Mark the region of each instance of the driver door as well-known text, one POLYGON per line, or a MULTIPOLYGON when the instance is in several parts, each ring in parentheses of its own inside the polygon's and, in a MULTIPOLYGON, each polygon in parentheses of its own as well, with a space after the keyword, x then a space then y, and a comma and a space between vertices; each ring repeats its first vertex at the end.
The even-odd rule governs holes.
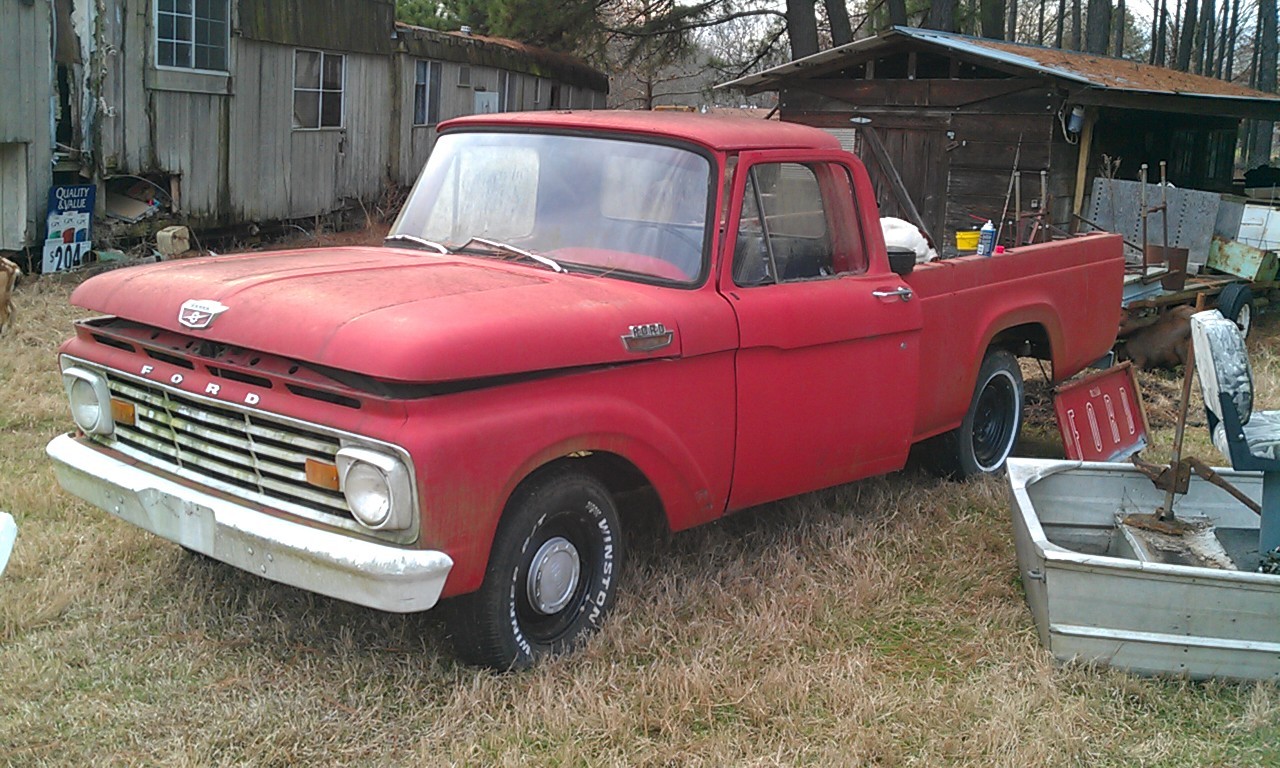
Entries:
POLYGON ((737 425, 734 479, 728 508, 732 510, 900 468, 905 461, 914 424, 919 371, 920 303, 900 276, 888 271, 875 214, 859 215, 858 201, 874 207, 865 171, 850 167, 843 152, 750 152, 741 154, 734 182, 735 207, 730 216, 720 288, 737 314, 740 342, 736 358, 737 425))

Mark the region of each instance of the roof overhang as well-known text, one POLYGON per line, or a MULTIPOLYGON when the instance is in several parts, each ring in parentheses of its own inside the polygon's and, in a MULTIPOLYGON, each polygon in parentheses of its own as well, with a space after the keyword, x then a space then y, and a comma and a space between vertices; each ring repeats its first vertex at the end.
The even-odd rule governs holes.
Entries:
POLYGON ((1168 87, 1156 88, 1118 84, 1126 73, 1152 72, 1148 65, 1069 52, 1064 55, 1086 58, 1097 67, 1099 62, 1111 70, 1108 82, 1037 60, 1032 54, 1054 54, 1060 57, 1065 53, 1033 46, 1023 46, 918 28, 895 27, 872 37, 862 39, 716 86, 717 89, 741 89, 750 94, 793 87, 804 88, 804 81, 843 69, 853 64, 909 46, 925 47, 974 63, 1022 77, 1036 73, 1068 91, 1071 99, 1079 103, 1122 109, 1138 109, 1184 113, 1209 113, 1219 116, 1280 121, 1280 97, 1183 73, 1163 72, 1172 80, 1182 79, 1189 88, 1168 87), (1202 92, 1194 87, 1201 84, 1231 93, 1202 92))

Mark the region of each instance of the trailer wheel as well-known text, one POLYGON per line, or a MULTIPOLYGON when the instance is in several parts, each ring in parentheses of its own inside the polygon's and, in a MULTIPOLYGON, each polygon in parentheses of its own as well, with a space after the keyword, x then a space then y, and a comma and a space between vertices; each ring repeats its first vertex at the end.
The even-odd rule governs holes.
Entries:
POLYGON ((1217 302, 1217 307, 1224 317, 1235 322, 1244 337, 1248 337, 1252 322, 1253 307, 1252 303, 1253 298, 1251 289, 1247 285, 1240 283, 1231 283, 1224 287, 1219 295, 1217 302))
POLYGON ((591 476, 574 472, 555 472, 518 491, 498 527, 483 584, 478 591, 453 600, 449 627, 457 654, 467 662, 500 670, 527 667, 540 657, 570 652, 599 628, 615 599, 623 552, 620 523, 615 504, 604 486, 591 476))
POLYGON ((982 363, 971 402, 960 427, 933 439, 925 451, 927 466, 937 474, 960 479, 980 474, 994 474, 1001 471, 1019 436, 1023 412, 1024 388, 1020 369, 1015 356, 1004 349, 988 352, 982 363))

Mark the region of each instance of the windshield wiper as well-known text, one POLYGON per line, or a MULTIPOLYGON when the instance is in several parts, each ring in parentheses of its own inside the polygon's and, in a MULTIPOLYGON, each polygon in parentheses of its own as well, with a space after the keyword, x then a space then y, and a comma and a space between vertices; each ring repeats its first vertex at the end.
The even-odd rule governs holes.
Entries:
POLYGON ((389 235, 384 238, 384 242, 397 241, 403 241, 424 247, 432 249, 441 254, 449 254, 450 252, 447 247, 439 243, 412 235, 408 234, 399 233, 389 235))
POLYGON ((502 242, 479 237, 472 237, 458 247, 458 251, 465 251, 472 243, 478 243, 500 252, 510 253, 533 261, 548 267, 559 274, 568 271, 554 260, 546 256, 528 251, 502 242))

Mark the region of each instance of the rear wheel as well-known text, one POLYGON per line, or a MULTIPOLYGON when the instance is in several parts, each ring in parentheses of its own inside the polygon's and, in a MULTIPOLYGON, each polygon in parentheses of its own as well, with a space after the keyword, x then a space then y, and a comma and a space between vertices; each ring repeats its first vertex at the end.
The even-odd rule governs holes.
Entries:
POLYGON ((501 670, 527 666, 542 656, 560 654, 574 649, 599 628, 614 601, 622 557, 621 527, 615 504, 604 486, 591 476, 574 472, 554 472, 518 490, 497 530, 483 584, 478 591, 454 600, 451 631, 457 654, 468 662, 501 670))
POLYGON ((1007 351, 997 350, 987 354, 980 369, 973 397, 960 427, 933 439, 926 453, 929 467, 938 474, 963 479, 978 474, 994 474, 1002 469, 1019 436, 1023 409, 1023 383, 1016 357, 1007 351))

